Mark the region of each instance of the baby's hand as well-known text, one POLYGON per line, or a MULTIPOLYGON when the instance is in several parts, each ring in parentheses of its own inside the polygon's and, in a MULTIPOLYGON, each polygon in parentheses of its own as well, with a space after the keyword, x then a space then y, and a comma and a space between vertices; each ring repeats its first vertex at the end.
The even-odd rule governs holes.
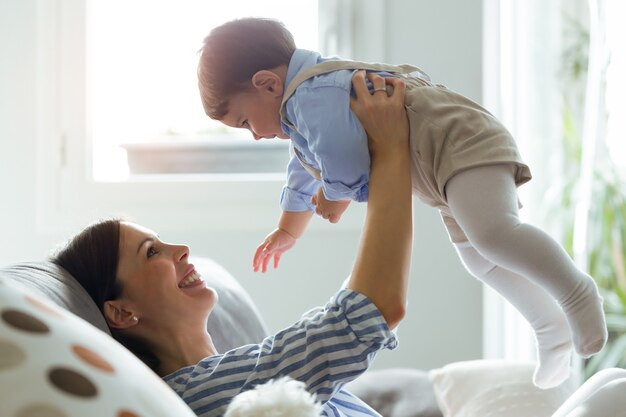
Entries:
POLYGON ((267 235, 263 243, 257 247, 253 260, 253 266, 254 272, 258 272, 260 267, 264 274, 267 270, 267 265, 271 258, 274 257, 274 268, 277 269, 282 254, 293 247, 296 242, 295 238, 284 230, 278 228, 268 235, 267 235))
POLYGON ((332 223, 337 223, 350 203, 350 200, 329 201, 325 197, 321 186, 311 200, 312 204, 316 207, 315 211, 318 215, 332 223))

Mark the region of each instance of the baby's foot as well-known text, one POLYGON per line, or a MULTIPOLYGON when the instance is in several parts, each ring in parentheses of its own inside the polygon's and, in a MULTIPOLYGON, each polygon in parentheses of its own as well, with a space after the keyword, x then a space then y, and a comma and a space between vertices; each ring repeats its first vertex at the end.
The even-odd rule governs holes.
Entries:
POLYGON ((588 358, 601 350, 604 346, 608 337, 603 307, 603 301, 598 292, 597 286, 591 278, 587 278, 580 283, 572 293, 561 305, 565 313, 572 336, 573 342, 576 352, 584 358, 588 358))
POLYGON ((569 329, 564 316, 560 316, 558 320, 543 327, 535 333, 537 344, 537 356, 538 362, 533 377, 533 381, 536 386, 542 389, 547 389, 558 386, 566 380, 570 375, 570 363, 572 348, 572 342, 569 329))
POLYGON ((534 385, 542 389, 548 389, 558 386, 568 379, 570 375, 571 342, 568 341, 549 350, 542 349, 538 349, 538 362, 533 377, 534 385))

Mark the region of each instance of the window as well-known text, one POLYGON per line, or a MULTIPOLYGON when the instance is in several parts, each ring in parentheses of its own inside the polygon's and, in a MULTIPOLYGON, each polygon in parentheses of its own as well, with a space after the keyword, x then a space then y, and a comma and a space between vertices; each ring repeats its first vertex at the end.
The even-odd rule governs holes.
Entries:
MULTIPOLYGON (((267 149, 244 134, 244 139, 226 138, 206 135, 206 131, 216 128, 202 112, 196 90, 196 67, 197 51, 210 26, 228 20, 225 10, 235 11, 247 16, 253 15, 273 17, 284 21, 301 47, 315 49, 318 31, 324 37, 336 36, 338 46, 351 42, 353 38, 334 35, 340 19, 350 20, 352 15, 340 17, 329 12, 332 1, 303 0, 296 2, 273 0, 260 2, 236 0, 220 4, 218 10, 210 10, 210 1, 135 0, 131 2, 111 1, 58 0, 53 2, 37 2, 37 52, 36 81, 38 94, 36 115, 37 147, 38 227, 51 232, 83 225, 98 217, 121 216, 158 226, 163 230, 210 232, 217 230, 264 230, 274 225, 279 198, 285 179, 285 163, 274 162, 273 172, 233 173, 234 161, 249 165, 272 158, 257 155, 267 149), (172 161, 171 147, 182 153, 186 151, 194 158, 200 158, 196 145, 201 147, 211 142, 211 156, 224 163, 231 173, 205 173, 133 175, 129 172, 125 152, 120 150, 120 144, 144 145, 167 154, 167 161, 172 161), (187 51, 176 51, 188 44, 178 38, 198 25, 202 28, 195 35, 188 34, 190 47, 187 51), (157 59, 168 56, 177 57, 176 66, 171 68, 157 59), (323 32, 318 30, 318 6, 326 20, 323 32), (195 116, 176 109, 187 104, 195 116), (98 47, 98 30, 102 31, 105 43, 98 47), (155 110, 154 103, 175 106, 155 110), (187 61, 188 68, 178 68, 178 61, 187 61), (157 148, 163 141, 171 148, 157 148), (198 129, 205 135, 200 141, 197 134, 198 129), (170 17, 167 21, 159 20, 162 15, 170 17), (203 9, 191 9, 194 4, 203 9), (180 83, 170 89, 169 84, 180 83)), ((360 217, 346 218, 339 227, 356 228, 361 226, 360 217)), ((270 154, 277 157, 288 157, 284 148, 270 154)), ((337 52, 329 49, 321 52, 327 55, 337 52)), ((142 161, 159 158, 146 156, 142 161)), ((267 141, 268 147, 279 141, 267 141)))
POLYGON ((620 170, 622 178, 626 178, 626 142, 623 138, 623 128, 620 123, 626 119, 626 107, 623 102, 623 96, 626 91, 626 81, 623 76, 626 72, 626 46, 623 41, 626 37, 626 28, 623 22, 623 18, 626 14, 626 3, 614 1, 606 3, 606 40, 609 56, 606 74, 606 106, 608 114, 607 121, 607 145, 609 149, 609 153, 620 170))
MULTIPOLYGON (((524 208, 520 213, 522 220, 541 225, 546 205, 544 198, 550 185, 545 179, 556 177, 550 174, 557 162, 553 156, 559 153, 561 140, 560 117, 559 69, 561 65, 563 4, 556 2, 500 0, 489 0, 484 2, 484 29, 483 37, 484 87, 485 107, 494 112, 516 138, 522 156, 532 169, 533 181, 518 190, 524 208)), ((494 291, 484 286, 484 307, 483 353, 485 358, 502 358, 512 360, 535 360, 535 343, 531 329, 519 312, 494 291)))
POLYGON ((317 0, 301 0, 296 2, 287 0, 231 0, 216 7, 215 2, 200 0, 132 0, 91 1, 87 13, 87 60, 88 134, 92 138, 93 176, 96 181, 124 181, 134 174, 159 173, 208 173, 283 172, 288 159, 287 141, 252 141, 249 132, 226 127, 209 119, 204 113, 198 94, 196 71, 199 50, 203 39, 213 27, 232 19, 245 16, 265 16, 282 20, 293 34, 299 48, 318 50, 317 0))
MULTIPOLYGON (((566 215, 564 206, 560 206, 558 215, 552 210, 563 196, 563 184, 569 180, 563 173, 567 160, 576 165, 575 190, 567 194, 573 213, 570 220, 575 226, 575 251, 580 253, 579 263, 586 262, 590 252, 596 259, 603 260, 597 251, 590 251, 587 241, 591 205, 603 208, 599 201, 604 197, 592 183, 595 168, 608 166, 607 159, 611 158, 620 171, 622 182, 626 175, 626 147, 620 122, 626 117, 626 106, 622 103, 626 85, 623 75, 626 70, 626 46, 623 41, 626 31, 621 17, 626 13, 626 4, 618 1, 599 1, 569 0, 558 2, 499 0, 487 0, 485 4, 485 69, 487 108, 496 109, 500 118, 512 131, 536 179, 520 189, 521 199, 525 206, 521 216, 530 217, 531 222, 542 225, 556 236, 564 236, 562 225, 549 224, 547 220, 566 215), (582 142, 570 148, 576 149, 575 155, 565 155, 564 142, 582 142), (542 180, 542 185, 533 185, 542 180)), ((500 297, 487 289, 485 300, 485 356, 521 360, 534 359, 534 339, 529 327, 517 312, 502 302, 500 297)), ((610 234, 619 232, 603 220, 600 226, 610 234)), ((608 355, 597 362, 605 366, 614 359, 608 355)), ((616 216, 597 210, 601 218, 608 219, 616 216)), ((609 247, 597 237, 588 240, 609 247)), ((610 262, 604 262, 602 268, 610 271, 610 262)), ((604 351, 612 352, 608 344, 604 351)))

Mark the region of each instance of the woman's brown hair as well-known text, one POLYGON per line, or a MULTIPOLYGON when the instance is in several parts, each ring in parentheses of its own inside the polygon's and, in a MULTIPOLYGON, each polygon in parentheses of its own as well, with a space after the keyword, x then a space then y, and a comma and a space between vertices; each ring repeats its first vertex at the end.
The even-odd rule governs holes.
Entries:
MULTIPOLYGON (((116 219, 101 221, 88 226, 75 236, 51 258, 52 262, 64 269, 77 280, 79 284, 83 287, 103 314, 104 302, 116 299, 121 295, 122 289, 117 276, 117 269, 119 258, 120 226, 122 220, 116 219)), ((130 336, 122 330, 109 328, 113 337, 133 353, 154 371, 158 373, 160 361, 147 344, 141 339, 130 336)))

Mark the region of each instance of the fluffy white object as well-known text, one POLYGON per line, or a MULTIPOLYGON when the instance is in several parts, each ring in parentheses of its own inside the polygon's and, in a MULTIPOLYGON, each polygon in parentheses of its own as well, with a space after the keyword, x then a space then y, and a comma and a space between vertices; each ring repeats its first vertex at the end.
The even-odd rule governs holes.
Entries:
POLYGON ((320 417, 322 410, 321 404, 315 400, 315 397, 305 390, 304 383, 286 376, 275 380, 271 380, 264 384, 257 385, 254 389, 241 393, 234 397, 227 409, 224 417, 320 417))

